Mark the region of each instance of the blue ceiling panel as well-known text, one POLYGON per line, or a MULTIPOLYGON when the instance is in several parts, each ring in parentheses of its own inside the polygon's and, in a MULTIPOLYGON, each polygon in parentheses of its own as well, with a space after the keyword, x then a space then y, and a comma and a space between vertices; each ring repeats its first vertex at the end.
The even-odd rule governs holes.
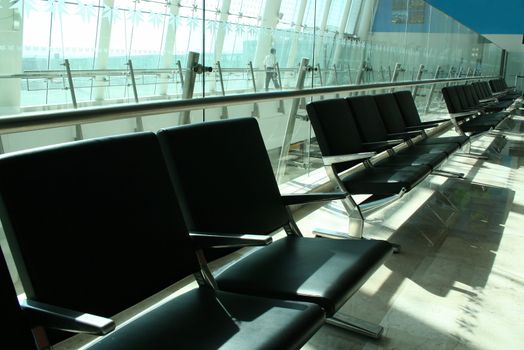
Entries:
POLYGON ((426 2, 439 9, 471 29, 481 34, 524 34, 524 0, 426 0, 426 2))

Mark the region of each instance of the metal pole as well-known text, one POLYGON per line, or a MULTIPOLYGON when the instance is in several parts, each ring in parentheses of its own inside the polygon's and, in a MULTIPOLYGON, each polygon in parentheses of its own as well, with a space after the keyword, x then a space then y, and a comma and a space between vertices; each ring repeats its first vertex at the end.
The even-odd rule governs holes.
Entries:
MULTIPOLYGON (((424 72, 425 68, 423 64, 420 64, 417 74, 415 81, 420 81, 424 72)), ((418 92, 419 86, 417 85, 412 88, 412 94, 414 99, 416 99, 418 92)))
MULTIPOLYGON (((336 85, 340 84, 338 82, 338 77, 336 65, 335 63, 333 66, 334 81, 335 85, 336 85)), ((335 94, 336 98, 339 98, 340 97, 339 94, 335 94)))
POLYGON ((68 59, 65 59, 63 65, 65 66, 68 79, 68 87, 70 91, 72 102, 74 109, 78 108, 75 91, 69 61, 68 59))
MULTIPOLYGON (((219 75, 220 83, 221 88, 222 96, 225 96, 225 90, 224 85, 223 78, 220 61, 218 61, 216 62, 217 66, 219 75)), ((228 112, 227 105, 223 105, 225 106, 222 106, 222 114, 220 118, 221 119, 228 119, 228 112)))
POLYGON ((324 86, 323 81, 322 74, 320 66, 320 64, 317 64, 318 73, 319 77, 319 82, 321 87, 324 86))
POLYGON ((463 66, 460 66, 458 71, 456 75, 457 78, 460 78, 462 75, 463 70, 463 66))
MULTIPOLYGON (((426 104, 425 111, 427 113, 429 111, 432 101, 435 89, 435 84, 433 84, 432 86, 431 84, 430 92, 429 92, 426 104)), ((434 79, 437 79, 439 75, 440 71, 440 65, 438 65, 435 72, 434 79)))
MULTIPOLYGON (((281 153, 278 162, 277 172, 276 176, 277 180, 281 181, 286 171, 287 159, 293 134, 299 105, 300 101, 300 98, 295 98, 292 102, 291 108, 288 117, 286 131, 281 149, 281 153)), ((295 90, 302 90, 304 86, 304 83, 308 67, 309 59, 307 58, 302 58, 297 79, 296 86, 295 90)))
MULTIPOLYGON (((256 94, 257 90, 256 87, 256 83, 254 73, 252 62, 250 60, 248 64, 252 80, 253 90, 256 94)), ((258 117, 260 116, 259 112, 259 108, 257 103, 254 103, 254 107, 252 113, 251 112, 252 117, 258 117)))
MULTIPOLYGON (((139 102, 136 83, 134 71, 131 58, 129 59, 127 64, 129 68, 129 72, 130 74, 133 91, 134 99, 137 104, 139 102)), ((136 127, 135 131, 136 131, 140 132, 144 130, 142 119, 141 117, 137 117, 136 120, 136 127)))
POLYGON ((348 65, 348 82, 351 86, 352 83, 351 70, 349 63, 348 65))
POLYGON ((337 69, 335 64, 333 65, 334 77, 334 81, 337 86, 339 84, 338 81, 337 69))
POLYGON ((178 69, 180 80, 181 85, 183 88, 184 84, 184 78, 182 69, 180 60, 177 60, 176 64, 178 69))
POLYGON ((361 85, 363 81, 363 76, 365 69, 365 61, 362 61, 359 69, 358 72, 356 80, 356 85, 361 85))
MULTIPOLYGON (((281 75, 280 68, 278 62, 276 64, 277 78, 278 76, 279 86, 282 91, 283 86, 282 85, 281 75)), ((279 100, 279 105, 277 111, 280 113, 285 113, 284 103, 283 100, 279 100)))
MULTIPOLYGON (((74 109, 78 108, 74 86, 69 60, 65 58, 64 62, 64 66, 65 66, 68 79, 68 87, 70 91, 72 102, 74 109)), ((83 132, 80 124, 76 124, 75 127, 75 140, 82 140, 83 138, 83 132)), ((3 146, 2 148, 1 153, 3 153, 3 146)))
MULTIPOLYGON (((401 68, 401 64, 397 62, 395 65, 393 73, 391 80, 391 83, 397 82, 396 81, 400 72, 405 71, 403 70, 405 69, 401 68)), ((394 92, 394 88, 393 89, 392 87, 391 92, 394 92)))
MULTIPOLYGON (((199 60, 199 53, 189 51, 188 54, 188 58, 183 87, 182 99, 192 99, 193 95, 196 78, 196 73, 194 69, 198 64, 199 60)), ((190 111, 188 110, 180 113, 179 120, 179 125, 190 124, 190 111)))
POLYGON ((277 76, 280 88, 281 90, 282 88, 282 82, 281 77, 280 70, 278 62, 274 65, 276 66, 277 76))

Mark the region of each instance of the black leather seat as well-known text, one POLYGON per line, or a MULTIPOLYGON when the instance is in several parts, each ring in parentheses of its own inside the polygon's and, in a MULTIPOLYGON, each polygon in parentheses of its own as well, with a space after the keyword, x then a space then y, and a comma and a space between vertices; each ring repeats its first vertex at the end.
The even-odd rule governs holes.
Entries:
MULTIPOLYGON (((393 201, 412 189, 431 172, 431 167, 427 165, 410 165, 412 160, 396 163, 392 162, 393 157, 389 157, 375 164, 372 157, 376 158, 384 154, 383 147, 377 148, 377 144, 364 142, 360 134, 350 106, 345 99, 332 99, 311 102, 306 107, 313 128, 321 151, 325 169, 332 183, 351 194, 368 194, 372 195, 367 204, 371 207, 387 196, 393 201), (382 153, 377 155, 377 151, 382 153)), ((355 231, 362 235, 364 216, 362 205, 349 197, 345 204, 345 208, 350 218, 350 225, 354 222, 355 231)))
POLYGON ((471 134, 472 135, 481 134, 494 128, 501 122, 501 118, 498 116, 492 117, 481 114, 481 106, 476 106, 469 102, 462 86, 449 86, 442 89, 442 93, 448 110, 453 120, 456 115, 467 116, 467 119, 456 120, 455 124, 462 132, 471 134))
POLYGON ((411 127, 415 128, 424 126, 428 126, 432 127, 437 125, 441 123, 448 122, 450 119, 443 119, 427 121, 422 121, 419 114, 412 95, 410 91, 402 90, 393 93, 402 116, 407 127, 411 127))
POLYGON ((496 93, 503 94, 503 99, 513 100, 522 96, 522 91, 517 91, 512 88, 508 87, 508 86, 503 78, 498 78, 500 79, 493 79, 489 81, 489 85, 492 91, 496 93))
MULTIPOLYGON (((421 130, 421 134, 425 138, 416 144, 419 145, 444 144, 455 143, 462 146, 469 141, 469 137, 465 135, 442 137, 428 137, 423 130, 437 126, 444 121, 422 123, 410 91, 401 91, 394 94, 391 93, 376 95, 374 97, 382 119, 389 133, 402 133, 415 130, 421 130), (406 125, 406 120, 412 120, 412 126, 406 125), (405 111, 406 115, 403 115, 402 111, 405 111), (403 105, 398 105, 400 101, 403 105)), ((443 122, 450 122, 448 119, 443 122)))
POLYGON ((286 206, 306 201, 326 200, 332 198, 344 199, 347 194, 329 195, 315 195, 281 196, 256 119, 252 118, 241 118, 165 129, 158 132, 177 192, 181 194, 181 201, 190 229, 195 232, 206 231, 218 232, 226 235, 234 233, 267 234, 284 229, 287 236, 259 249, 243 258, 216 276, 219 289, 254 295, 313 302, 321 305, 328 315, 328 322, 333 321, 335 312, 352 296, 392 252, 392 245, 384 241, 358 240, 337 240, 303 237, 286 206), (209 169, 217 170, 210 177, 209 169))
POLYGON ((420 134, 420 132, 390 134, 387 130, 373 96, 367 96, 357 96, 346 99, 350 106, 361 136, 367 142, 385 142, 395 138, 400 140, 400 143, 407 141, 407 147, 399 151, 394 151, 394 157, 378 164, 380 166, 387 166, 400 164, 405 165, 426 165, 433 169, 437 167, 451 154, 459 148, 459 143, 447 143, 426 145, 424 144, 411 144, 410 139, 420 134))
POLYGON ((28 298, 109 317, 126 309, 188 276, 195 275, 199 286, 179 296, 170 299, 93 344, 91 349, 218 349, 256 348, 261 349, 299 349, 325 321, 325 312, 316 304, 277 300, 242 295, 216 290, 215 283, 195 242, 203 245, 204 238, 195 241, 190 238, 164 160, 158 141, 154 133, 138 133, 66 144, 4 156, 0 158, 0 192, 2 200, 2 222, 7 223, 4 227, 28 298))

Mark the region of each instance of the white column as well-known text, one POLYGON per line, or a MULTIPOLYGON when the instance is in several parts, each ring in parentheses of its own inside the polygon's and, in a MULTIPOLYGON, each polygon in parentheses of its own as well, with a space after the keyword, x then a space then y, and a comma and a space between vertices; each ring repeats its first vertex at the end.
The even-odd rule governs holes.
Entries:
MULTIPOLYGON (((0 0, 0 4, 4 6, 0 8, 0 44, 3 48, 0 55, 0 75, 22 74, 22 47, 23 43, 22 26, 22 14, 15 9, 9 9, 10 5, 9 0, 0 0)), ((13 79, 0 79, 0 115, 12 114, 20 112, 20 78, 13 79)))
MULTIPOLYGON (((221 60, 221 56, 223 49, 226 34, 227 24, 231 2, 231 0, 223 0, 219 19, 219 23, 215 39, 214 46, 214 53, 215 61, 213 64, 221 60)), ((216 92, 216 79, 210 79, 210 80, 205 82, 208 84, 210 92, 216 92)), ((212 65, 209 61, 205 65, 212 65)))
POLYGON ((361 42, 366 44, 364 48, 363 46, 361 53, 360 62, 364 62, 366 51, 367 43, 365 43, 368 40, 371 29, 372 22, 374 14, 375 6, 375 0, 363 0, 363 6, 361 6, 359 20, 357 26, 357 36, 360 38, 361 42))
POLYGON ((214 54, 216 61, 220 61, 224 43, 226 32, 226 23, 228 19, 231 0, 223 0, 220 16, 220 21, 215 41, 215 45, 214 54))
MULTIPOLYGON (((336 44, 333 60, 333 62, 336 66, 340 60, 341 54, 344 46, 342 43, 343 36, 345 32, 345 28, 346 28, 349 16, 350 8, 351 8, 352 0, 346 0, 346 1, 342 16, 339 23, 338 31, 339 39, 336 44)), ((334 75, 330 78, 329 84, 334 84, 334 75)))
POLYGON ((365 0, 363 5, 364 5, 361 9, 360 18, 359 18, 357 34, 361 40, 367 40, 369 36, 371 30, 371 26, 374 13, 375 5, 375 0, 365 0))
MULTIPOLYGON (((263 68, 263 61, 265 57, 270 51, 272 43, 272 31, 277 25, 279 18, 279 11, 282 0, 267 0, 262 18, 260 31, 259 32, 257 42, 258 42, 253 63, 254 68, 263 68)), ((257 75, 257 85, 261 88, 264 84, 264 73, 262 73, 257 75)))
POLYGON ((296 67, 300 64, 296 59, 296 55, 298 47, 298 39, 300 35, 301 29, 303 22, 306 7, 308 0, 300 0, 300 2, 295 22, 296 23, 289 54, 288 58, 287 67, 296 67))
MULTIPOLYGON (((107 63, 108 63, 112 24, 113 12, 109 13, 101 12, 98 31, 98 40, 96 50, 95 65, 95 69, 107 69, 107 63)), ((95 101, 103 101, 105 97, 106 86, 108 86, 108 82, 101 76, 97 76, 96 80, 95 97, 95 101)), ((114 0, 104 0, 103 4, 112 9, 114 5, 114 0)))
MULTIPOLYGON (((317 65, 320 61, 321 54, 323 51, 323 47, 324 35, 326 30, 327 22, 329 15, 330 8, 333 0, 326 0, 324 4, 323 14, 322 15, 322 19, 319 27, 319 31, 316 35, 315 53, 313 65, 317 65)), ((327 67, 322 67, 325 68, 327 67)))
MULTIPOLYGON (((175 44, 176 38, 176 24, 168 18, 169 22, 167 26, 164 42, 160 68, 173 68, 173 60, 174 56, 173 52, 175 44)), ((167 95, 168 85, 169 78, 164 73, 160 78, 159 91, 159 95, 163 96, 167 95)), ((178 1, 172 1, 169 9, 170 15, 174 16, 178 16, 179 10, 178 1)))

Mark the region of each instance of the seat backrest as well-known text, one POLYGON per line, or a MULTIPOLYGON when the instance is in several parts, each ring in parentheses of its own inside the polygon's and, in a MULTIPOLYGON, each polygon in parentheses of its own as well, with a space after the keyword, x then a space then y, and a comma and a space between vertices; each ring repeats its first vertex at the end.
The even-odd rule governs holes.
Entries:
POLYGON ((467 102, 470 107, 473 107, 478 106, 479 102, 478 98, 474 89, 471 85, 467 84, 468 85, 463 85, 463 90, 466 97, 467 102))
POLYGON ((483 82, 479 82, 479 85, 484 92, 484 94, 488 97, 492 97, 492 91, 488 82, 486 81, 481 81, 483 82))
POLYGON ((409 126, 417 126, 421 124, 421 120, 414 100, 412 95, 410 91, 399 91, 394 93, 393 93, 403 117, 406 125, 409 126))
POLYGON ((398 133, 405 132, 407 127, 395 97, 392 93, 388 93, 374 96, 375 101, 378 108, 383 121, 389 133, 398 133))
POLYGON ((188 225, 191 230, 227 233, 267 234, 281 227, 290 221, 281 197, 268 155, 256 119, 252 118, 240 118, 195 124, 160 130, 158 134, 175 187, 181 201, 188 225))
POLYGON ((32 334, 30 325, 22 313, 7 265, 1 250, 0 253, 0 321, 2 321, 2 344, 17 344, 13 348, 24 350, 36 350, 37 348, 32 334))
POLYGON ((470 108, 474 107, 476 106, 472 105, 470 101, 469 102, 464 91, 464 85, 457 85, 459 86, 455 86, 455 90, 454 90, 460 102, 461 110, 459 111, 465 111, 470 108))
POLYGON ((489 81, 489 84, 492 90, 492 91, 497 92, 503 91, 505 89, 503 84, 501 81, 501 79, 494 79, 489 81))
MULTIPOLYGON (((349 105, 345 99, 341 98, 337 99, 333 99, 316 101, 309 103, 306 107, 309 118, 322 154, 324 157, 357 153, 366 151, 362 145, 363 141, 361 137, 354 117, 349 105)), ((336 171, 340 172, 349 168, 361 161, 355 161, 335 165, 336 171)))
POLYGON ((456 86, 450 86, 442 88, 442 93, 449 113, 458 113, 462 111, 462 107, 458 96, 456 92, 456 86))
POLYGON ((365 95, 363 96, 358 96, 347 98, 347 100, 350 106, 358 126, 361 136, 365 142, 378 142, 388 140, 388 133, 385 125, 382 119, 374 97, 370 95, 365 95))
POLYGON ((0 156, 0 215, 27 298, 84 312, 110 317, 163 289, 180 279, 200 270, 199 265, 171 184, 158 141, 154 133, 139 133, 70 143, 0 156))
POLYGON ((485 99, 489 97, 485 92, 481 86, 482 85, 478 82, 474 82, 472 85, 474 89, 479 100, 481 99, 485 99))

